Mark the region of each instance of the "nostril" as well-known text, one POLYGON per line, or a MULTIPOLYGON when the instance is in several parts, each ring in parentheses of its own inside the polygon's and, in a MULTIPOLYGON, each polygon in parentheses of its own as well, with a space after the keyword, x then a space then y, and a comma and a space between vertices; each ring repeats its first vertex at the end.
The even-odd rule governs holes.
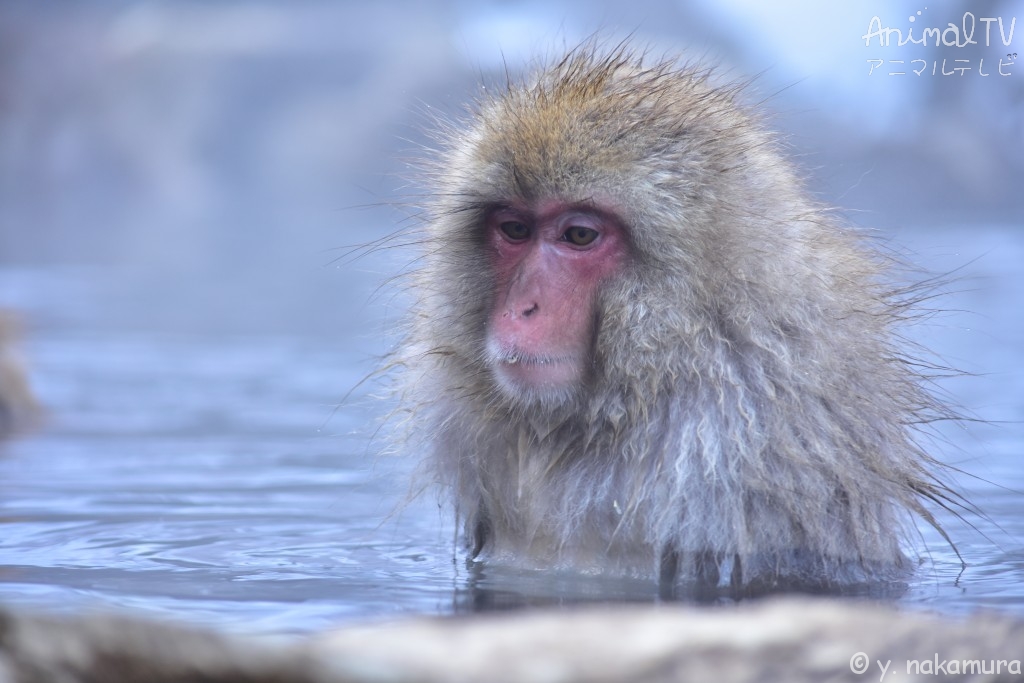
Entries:
POLYGON ((524 317, 528 317, 537 311, 539 307, 537 303, 533 303, 531 306, 524 310, 522 314, 524 317))

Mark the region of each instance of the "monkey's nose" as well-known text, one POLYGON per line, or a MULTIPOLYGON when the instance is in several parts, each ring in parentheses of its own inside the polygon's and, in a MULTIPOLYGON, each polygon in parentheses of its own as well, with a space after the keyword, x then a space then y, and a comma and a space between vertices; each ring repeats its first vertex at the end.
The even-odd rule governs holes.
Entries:
POLYGON ((527 308, 523 310, 521 315, 524 317, 528 317, 534 314, 539 309, 539 305, 537 303, 533 303, 527 308))

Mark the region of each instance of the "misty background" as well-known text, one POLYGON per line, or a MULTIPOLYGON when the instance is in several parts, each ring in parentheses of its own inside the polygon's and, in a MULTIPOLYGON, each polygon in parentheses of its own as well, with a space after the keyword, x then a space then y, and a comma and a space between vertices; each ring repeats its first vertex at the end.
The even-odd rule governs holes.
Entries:
MULTIPOLYGON (((759 3, 749 0, 674 2, 348 2, 337 0, 274 2, 5 0, 0 7, 0 268, 62 268, 64 273, 89 271, 84 281, 99 290, 84 317, 117 327, 225 333, 296 332, 350 336, 381 312, 372 293, 411 257, 393 251, 353 260, 347 249, 401 229, 423 187, 410 178, 405 161, 422 155, 433 115, 458 116, 482 82, 493 84, 594 34, 717 64, 723 81, 752 79, 747 101, 766 107, 816 194, 860 224, 896 238, 908 230, 926 230, 934 243, 962 251, 964 263, 979 255, 942 236, 948 226, 997 225, 1019 232, 1024 215, 1024 58, 1004 76, 930 76, 932 64, 969 59, 971 68, 998 72, 998 60, 1024 43, 1024 24, 1005 48, 994 23, 990 47, 878 46, 864 47, 871 18, 907 33, 920 3, 759 3), (869 59, 928 60, 924 75, 889 76, 891 64, 870 73, 869 59)), ((1014 3, 935 1, 919 16, 916 27, 961 24, 964 12, 1011 21, 1014 3)), ((0 288, 0 305, 18 308, 23 295, 0 288)), ((57 287, 44 276, 34 286, 57 287)))

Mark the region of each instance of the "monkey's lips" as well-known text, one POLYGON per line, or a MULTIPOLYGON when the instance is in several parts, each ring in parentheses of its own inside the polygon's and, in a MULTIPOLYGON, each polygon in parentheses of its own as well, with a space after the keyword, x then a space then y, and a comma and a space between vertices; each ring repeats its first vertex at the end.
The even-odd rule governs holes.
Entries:
POLYGON ((490 366, 503 389, 517 395, 523 392, 560 392, 575 385, 580 379, 582 364, 574 354, 533 354, 514 347, 504 347, 492 344, 488 351, 490 366))

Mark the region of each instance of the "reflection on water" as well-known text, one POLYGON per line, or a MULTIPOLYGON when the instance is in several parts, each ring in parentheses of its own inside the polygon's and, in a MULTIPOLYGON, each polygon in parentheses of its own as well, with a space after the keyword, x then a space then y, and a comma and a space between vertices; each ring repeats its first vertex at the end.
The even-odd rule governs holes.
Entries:
POLYGON ((616 578, 541 571, 526 571, 493 566, 468 561, 463 580, 459 581, 455 591, 454 610, 462 612, 497 611, 531 607, 569 606, 578 604, 609 601, 627 603, 677 602, 704 605, 726 605, 788 591, 804 594, 882 600, 897 600, 906 595, 910 586, 902 581, 835 587, 815 586, 785 587, 749 586, 738 589, 705 585, 689 585, 659 586, 656 582, 631 578, 616 578))
MULTIPOLYGON (((657 601, 657 587, 646 582, 511 571, 471 564, 453 554, 453 528, 430 493, 405 506, 409 463, 379 456, 371 438, 384 407, 360 395, 336 409, 336 404, 367 370, 366 358, 346 340, 296 336, 206 337, 104 329, 102 302, 88 297, 88 282, 62 272, 0 271, 0 304, 19 307, 30 323, 26 345, 36 389, 50 412, 43 430, 0 446, 0 603, 60 610, 113 605, 246 631, 303 632, 347 621, 407 613, 437 613, 594 600, 657 601)), ((958 558, 935 531, 921 528, 922 565, 910 584, 872 593, 907 605, 957 613, 985 607, 1024 613, 1024 478, 1016 460, 1022 446, 1022 373, 1015 371, 954 381, 949 389, 961 403, 999 424, 979 426, 971 436, 952 425, 942 432, 953 463, 982 478, 962 478, 961 485, 988 516, 969 519, 977 531, 947 515, 942 518, 970 566, 962 575, 958 558)), ((1021 253, 1004 245, 987 257, 984 288, 965 287, 951 306, 980 312, 986 333, 958 337, 969 326, 956 317, 939 339, 942 354, 955 364, 986 359, 983 369, 1024 367, 1023 319, 1005 314, 1018 309, 1024 290, 1016 274, 1021 253)), ((704 595, 702 602, 728 601, 721 596, 704 595)))

